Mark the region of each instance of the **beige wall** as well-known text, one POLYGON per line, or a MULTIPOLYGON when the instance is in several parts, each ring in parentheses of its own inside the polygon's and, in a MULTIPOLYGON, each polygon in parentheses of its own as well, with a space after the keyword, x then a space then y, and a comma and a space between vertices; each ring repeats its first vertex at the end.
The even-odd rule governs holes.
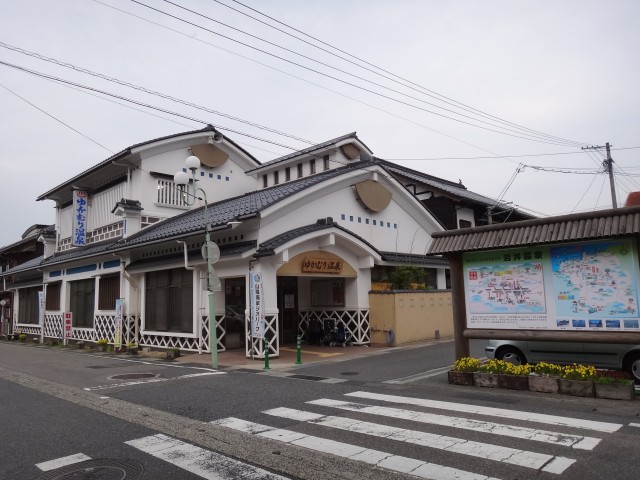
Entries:
POLYGON ((395 345, 400 345, 408 343, 436 338, 436 330, 441 338, 453 336, 453 324, 451 291, 439 291, 433 292, 425 291, 421 292, 394 293, 370 292, 369 296, 370 310, 371 344, 387 344, 387 330, 393 330, 395 337, 395 345))

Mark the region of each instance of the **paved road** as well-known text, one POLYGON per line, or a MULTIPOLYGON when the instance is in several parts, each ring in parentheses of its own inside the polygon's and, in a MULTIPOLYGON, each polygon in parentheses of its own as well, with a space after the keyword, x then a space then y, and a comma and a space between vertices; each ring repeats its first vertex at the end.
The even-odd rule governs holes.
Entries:
MULTIPOLYGON (((35 464, 79 452, 94 458, 126 455, 148 467, 142 478, 188 478, 177 464, 165 464, 167 459, 186 458, 181 465, 191 465, 205 457, 209 463, 198 475, 202 477, 229 461, 213 456, 213 452, 276 472, 288 478, 363 478, 558 479, 635 479, 639 476, 640 402, 621 402, 452 386, 439 371, 454 347, 447 352, 444 344, 404 349, 360 359, 269 371, 239 369, 216 375, 198 375, 209 371, 188 366, 181 370, 156 362, 121 362, 109 357, 87 357, 76 353, 0 344, 0 402, 12 405, 9 421, 2 421, 2 431, 21 438, 20 446, 1 457, 0 478, 9 478, 2 472, 35 471, 35 464), (105 375, 145 372, 160 374, 155 380, 132 383, 107 380, 105 375), (39 428, 23 428, 25 418, 29 423, 47 425, 45 436, 39 428), (106 426, 98 439, 93 432, 100 425, 106 426), (75 440, 74 433, 84 426, 83 433, 75 440), (154 477, 160 467, 164 475, 154 477)), ((236 469, 230 478, 251 478, 236 469)))

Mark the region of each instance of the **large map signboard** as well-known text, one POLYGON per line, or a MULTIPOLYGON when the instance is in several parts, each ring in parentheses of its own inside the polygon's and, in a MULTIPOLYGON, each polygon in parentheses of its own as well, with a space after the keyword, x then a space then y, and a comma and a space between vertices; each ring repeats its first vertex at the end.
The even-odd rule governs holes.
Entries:
POLYGON ((638 263, 635 245, 629 239, 607 241, 482 252, 467 252, 463 257, 466 299, 467 325, 471 328, 542 329, 600 330, 639 330, 638 293, 638 263))

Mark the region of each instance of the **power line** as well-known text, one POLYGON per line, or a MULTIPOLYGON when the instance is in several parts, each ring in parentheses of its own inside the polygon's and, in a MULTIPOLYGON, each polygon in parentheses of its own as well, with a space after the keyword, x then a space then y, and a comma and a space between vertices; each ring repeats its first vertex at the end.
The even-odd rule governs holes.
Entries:
MULTIPOLYGON (((468 119, 490 125, 497 128, 501 128, 514 133, 519 133, 536 138, 558 142, 564 140, 544 134, 522 132, 464 114, 424 100, 357 75, 304 54, 265 39, 259 36, 245 31, 204 14, 177 4, 170 0, 163 0, 164 2, 183 10, 243 34, 260 41, 321 65, 349 76, 411 99, 425 104, 468 119)), ((187 21, 157 9, 153 9, 161 13, 165 14, 182 21, 187 21)), ((153 8, 135 0, 132 1, 148 8, 153 8)), ((222 35, 209 29, 204 29, 217 35, 222 35)), ((223 35, 224 38, 234 41, 235 40, 223 35)), ((437 114, 438 113, 429 111, 429 113, 437 114)))
MULTIPOLYGON (((557 140, 567 140, 560 137, 552 136, 517 124, 487 113, 452 99, 393 73, 345 51, 281 21, 247 5, 237 0, 232 1, 271 20, 331 48, 374 68, 393 76, 394 78, 389 77, 345 58, 287 32, 228 5, 218 0, 212 0, 217 3, 237 12, 267 26, 323 51, 382 77, 398 83, 444 103, 478 115, 496 120, 502 123, 508 124, 527 131, 553 138, 557 140), (410 86, 411 84, 420 89, 420 91, 410 86), (401 79, 403 82, 396 80, 401 79), (402 82, 410 83, 409 85, 402 82)), ((572 142, 578 144, 585 144, 581 142, 572 142)))
POLYGON ((576 146, 583 145, 583 143, 562 140, 557 141, 528 138, 522 135, 531 135, 524 133, 520 135, 504 132, 472 123, 432 111, 376 91, 339 78, 293 61, 262 49, 230 37, 169 13, 136 0, 131 0, 132 2, 171 18, 203 30, 264 54, 306 70, 374 95, 415 109, 453 121, 470 126, 500 134, 529 141, 550 144, 566 146, 576 146))
MULTIPOLYGON (((108 92, 92 87, 87 86, 57 77, 32 70, 9 63, 0 60, 0 65, 4 65, 32 75, 81 88, 115 98, 151 109, 207 125, 212 122, 196 118, 159 107, 154 106, 143 102, 108 92)), ((295 151, 299 149, 253 135, 223 126, 216 126, 216 128, 234 133, 295 151)))
MULTIPOLYGON (((458 157, 440 157, 418 158, 387 158, 391 161, 430 161, 453 160, 465 160, 488 159, 497 159, 507 157, 511 158, 532 157, 548 156, 571 155, 583 155, 585 151, 579 150, 581 151, 569 152, 541 153, 542 154, 528 154, 506 155, 502 156, 498 155, 492 156, 458 157)), ((611 151, 621 150, 640 149, 640 146, 636 147, 612 148, 611 151)), ((624 167, 631 169, 640 167, 624 167)))
POLYGON ((316 142, 314 142, 288 134, 226 113, 215 110, 175 97, 159 92, 97 72, 93 71, 53 58, 45 56, 41 54, 10 45, 0 41, 0 46, 13 51, 35 58, 102 79, 156 96, 200 110, 236 121, 267 131, 312 145, 316 142))
POLYGON ((0 83, 0 86, 15 96, 39 111, 44 114, 68 128, 77 133, 86 139, 99 146, 104 149, 113 154, 115 153, 114 151, 96 141, 58 118, 42 109, 18 94, 4 85, 0 83))

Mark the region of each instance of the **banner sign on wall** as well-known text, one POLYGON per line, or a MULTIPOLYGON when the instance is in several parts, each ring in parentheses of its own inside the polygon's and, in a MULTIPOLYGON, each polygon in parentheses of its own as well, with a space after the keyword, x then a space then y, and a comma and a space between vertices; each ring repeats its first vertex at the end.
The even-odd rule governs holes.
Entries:
POLYGON ((65 312, 64 315, 64 323, 63 330, 64 328, 63 336, 65 339, 70 337, 71 336, 72 324, 72 312, 65 312))
POLYGON ((634 242, 628 239, 584 243, 479 252, 468 252, 463 255, 463 260, 468 328, 480 328, 571 330, 640 331, 638 305, 638 257, 634 242))
POLYGON ((45 296, 43 291, 39 291, 38 294, 38 304, 39 308, 38 313, 38 321, 39 325, 44 325, 44 314, 46 306, 45 305, 45 296))
POLYGON ((73 218, 72 227, 72 246, 86 246, 86 240, 87 217, 88 209, 88 192, 83 190, 73 190, 73 209, 72 214, 73 218))
POLYGON ((264 293, 261 273, 253 271, 250 274, 250 286, 251 308, 251 336, 255 338, 263 338, 265 333, 264 299, 264 293))
POLYGON ((122 333, 123 311, 123 307, 124 299, 118 298, 115 303, 115 321, 114 344, 114 348, 120 348, 122 345, 122 333))

